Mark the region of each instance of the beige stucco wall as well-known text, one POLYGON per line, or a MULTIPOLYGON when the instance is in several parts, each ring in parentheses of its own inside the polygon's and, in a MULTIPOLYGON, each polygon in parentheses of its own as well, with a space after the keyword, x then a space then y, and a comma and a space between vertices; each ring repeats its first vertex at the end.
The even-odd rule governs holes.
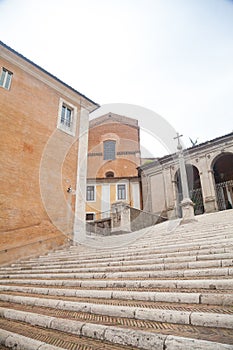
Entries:
MULTIPOLYGON (((179 167, 176 155, 172 155, 171 157, 162 158, 156 162, 141 167, 142 171, 142 190, 144 209, 152 212, 157 213, 166 211, 169 217, 177 216, 178 209, 177 205, 176 173, 179 167)), ((196 167, 198 170, 200 178, 205 211, 206 212, 212 212, 218 210, 216 198, 215 183, 213 168, 215 162, 218 157, 229 153, 233 154, 233 133, 227 135, 195 147, 185 151, 185 162, 196 167)))

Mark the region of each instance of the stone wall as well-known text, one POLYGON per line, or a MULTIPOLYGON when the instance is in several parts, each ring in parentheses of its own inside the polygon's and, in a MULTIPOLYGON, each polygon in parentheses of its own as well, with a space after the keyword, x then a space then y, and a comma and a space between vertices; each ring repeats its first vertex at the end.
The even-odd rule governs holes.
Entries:
POLYGON ((130 215, 131 231, 136 231, 147 227, 152 226, 159 223, 163 221, 163 218, 158 215, 153 214, 139 210, 134 208, 130 208, 130 215))
POLYGON ((110 235, 111 233, 111 218, 107 218, 105 219, 97 220, 93 222, 88 222, 86 226, 87 232, 87 234, 91 234, 92 233, 100 235, 110 235))

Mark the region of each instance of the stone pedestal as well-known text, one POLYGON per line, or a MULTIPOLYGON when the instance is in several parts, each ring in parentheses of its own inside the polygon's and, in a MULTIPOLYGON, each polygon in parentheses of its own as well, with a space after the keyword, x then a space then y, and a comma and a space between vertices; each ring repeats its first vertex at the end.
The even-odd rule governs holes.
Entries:
POLYGON ((131 232, 130 213, 129 205, 123 202, 115 202, 117 203, 113 203, 111 207, 112 224, 111 231, 114 232, 131 232))
POLYGON ((182 209, 182 217, 181 224, 197 221, 195 218, 194 213, 194 204, 191 199, 187 198, 186 198, 184 199, 183 199, 180 205, 181 205, 182 209))
POLYGON ((171 206, 167 208, 167 214, 168 220, 172 220, 177 218, 178 217, 176 208, 173 206, 171 206))
POLYGON ((204 205, 206 214, 207 213, 209 213, 217 211, 216 205, 216 201, 215 197, 211 197, 213 196, 210 197, 206 197, 204 200, 204 205))

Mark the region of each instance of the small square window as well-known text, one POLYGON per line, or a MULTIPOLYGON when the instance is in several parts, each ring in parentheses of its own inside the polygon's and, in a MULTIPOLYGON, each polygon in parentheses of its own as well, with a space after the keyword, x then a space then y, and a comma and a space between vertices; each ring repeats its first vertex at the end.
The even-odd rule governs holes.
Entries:
POLYGON ((93 221, 95 217, 95 214, 93 213, 86 213, 86 221, 93 221))
POLYGON ((86 189, 86 200, 89 201, 95 201, 95 186, 93 185, 88 185, 86 189))
POLYGON ((0 86, 8 90, 10 89, 11 82, 13 74, 13 73, 9 71, 5 68, 3 66, 2 71, 0 77, 0 86))
POLYGON ((76 121, 77 115, 77 107, 73 106, 70 104, 61 99, 60 102, 58 118, 57 127, 61 130, 73 136, 75 136, 76 121))
POLYGON ((126 198, 126 185, 124 184, 120 184, 118 185, 117 186, 117 200, 125 200, 126 198))

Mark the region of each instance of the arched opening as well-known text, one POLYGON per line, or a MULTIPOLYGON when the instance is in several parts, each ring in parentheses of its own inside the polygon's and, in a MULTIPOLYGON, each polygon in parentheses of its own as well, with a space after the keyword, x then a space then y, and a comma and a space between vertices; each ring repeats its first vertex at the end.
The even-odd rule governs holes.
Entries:
POLYGON ((114 172, 110 171, 109 171, 105 173, 105 177, 108 178, 113 178, 114 176, 114 172))
POLYGON ((216 192, 216 197, 219 210, 224 210, 233 208, 233 153, 225 153, 217 157, 213 164, 213 171, 215 180, 216 192))
MULTIPOLYGON (((194 214, 196 215, 203 214, 204 212, 203 197, 202 193, 200 177, 198 169, 194 166, 187 163, 186 168, 187 177, 188 181, 189 195, 194 204, 194 214)), ((180 170, 178 169, 176 173, 175 178, 177 192, 178 216, 181 217, 182 215, 180 204, 180 203, 183 199, 183 196, 181 183, 180 170)))

